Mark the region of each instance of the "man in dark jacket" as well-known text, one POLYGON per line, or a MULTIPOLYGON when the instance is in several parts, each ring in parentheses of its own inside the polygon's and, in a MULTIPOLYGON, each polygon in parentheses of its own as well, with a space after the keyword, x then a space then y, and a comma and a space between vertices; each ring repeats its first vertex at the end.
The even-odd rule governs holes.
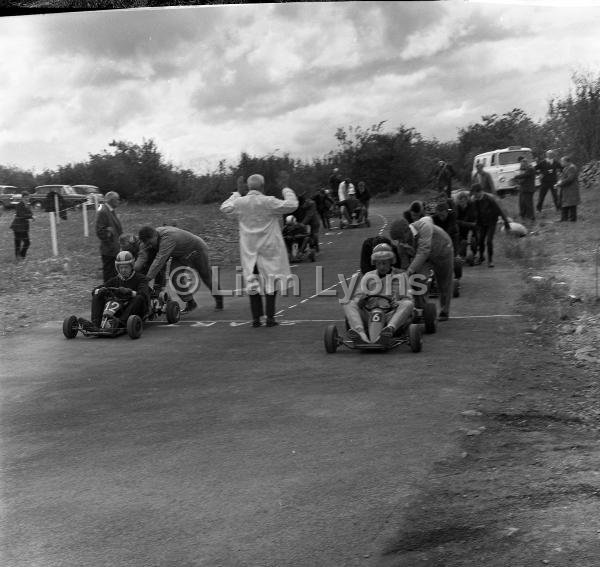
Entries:
POLYGON ((435 181, 438 192, 444 191, 449 199, 451 198, 452 186, 452 179, 457 176, 452 166, 443 160, 439 160, 431 176, 435 181))
POLYGON ((29 196, 28 192, 24 191, 19 202, 16 207, 15 216, 13 221, 10 226, 14 233, 14 239, 15 259, 18 261, 25 258, 28 250, 30 246, 29 231, 30 226, 29 221, 34 219, 33 214, 29 205, 29 196))
POLYGON ((95 224, 96 234, 100 241, 100 251, 102 263, 103 277, 104 282, 116 276, 115 261, 117 255, 120 249, 119 238, 122 233, 122 225, 116 214, 115 210, 119 204, 120 199, 118 193, 111 191, 105 195, 105 202, 99 209, 96 215, 96 222, 95 224))
POLYGON ((319 244, 320 219, 315 202, 311 199, 307 198, 303 195, 298 196, 299 207, 293 214, 296 218, 298 222, 306 226, 310 227, 310 239, 311 245, 317 253, 320 251, 319 244))
MULTIPOLYGON (((209 262, 208 246, 201 238, 185 230, 171 226, 156 227, 145 226, 140 229, 138 236, 141 244, 139 254, 135 262, 135 270, 146 274, 149 280, 155 279, 171 257, 171 273, 174 274, 176 270, 184 267, 193 268, 192 276, 198 275, 208 289, 212 290, 211 269, 209 262)), ((173 280, 174 287, 182 301, 187 304, 182 313, 188 313, 196 309, 197 305, 193 297, 199 283, 195 277, 173 280)), ((223 295, 213 294, 217 311, 223 309, 223 295)), ((219 283, 217 278, 217 288, 219 283)))
POLYGON ((558 197, 558 193, 555 186, 558 180, 558 176, 563 168, 559 161, 555 158, 553 150, 547 150, 545 159, 536 164, 535 170, 540 174, 540 185, 536 210, 541 213, 546 194, 550 190, 556 211, 558 211, 560 207, 558 197))
POLYGON ((334 201, 331 197, 326 191, 325 188, 321 188, 318 192, 314 194, 312 198, 315 203, 322 224, 325 229, 330 229, 329 212, 332 206, 334 205, 334 201))
POLYGON ((475 184, 472 189, 475 208, 478 237, 478 245, 479 257, 474 263, 481 264, 484 260, 484 250, 487 250, 488 267, 494 268, 493 257, 494 250, 493 244, 498 218, 499 216, 503 219, 506 231, 510 231, 510 226, 508 218, 493 196, 485 193, 480 185, 475 184))
POLYGON ((484 169, 484 165, 481 161, 476 164, 476 171, 472 178, 471 183, 472 185, 477 184, 482 185, 484 192, 489 193, 495 195, 496 193, 495 185, 491 174, 484 169))
POLYGON ((520 186, 519 191, 519 214, 522 219, 528 219, 534 221, 535 217, 533 199, 535 188, 535 169, 530 164, 528 159, 524 157, 520 157, 520 171, 514 178, 520 186))
POLYGON ((128 300, 119 317, 122 325, 126 325, 129 315, 137 315, 144 318, 148 311, 150 298, 150 291, 148 280, 144 275, 134 271, 134 258, 130 252, 123 251, 118 253, 115 262, 115 269, 117 275, 104 282, 101 286, 96 287, 92 292, 91 321, 80 318, 79 323, 86 330, 93 331, 100 327, 103 310, 109 293, 107 287, 118 288, 118 296, 128 300))
POLYGON ((470 200, 468 191, 461 191, 456 198, 456 208, 458 231, 458 246, 457 253, 462 259, 473 266, 474 259, 477 253, 477 215, 474 203, 470 200), (471 256, 468 256, 468 250, 469 246, 471 250, 471 256))

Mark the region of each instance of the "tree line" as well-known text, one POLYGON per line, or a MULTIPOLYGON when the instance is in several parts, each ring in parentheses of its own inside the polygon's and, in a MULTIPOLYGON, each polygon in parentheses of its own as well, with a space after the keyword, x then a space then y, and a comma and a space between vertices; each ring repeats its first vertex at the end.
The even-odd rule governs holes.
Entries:
POLYGON ((168 202, 210 203, 224 200, 235 187, 236 177, 259 173, 265 176, 267 194, 276 194, 274 181, 280 169, 291 173, 291 185, 300 193, 310 194, 326 184, 333 168, 338 167, 343 176, 356 181, 364 181, 373 194, 414 193, 427 188, 435 164, 440 158, 452 163, 463 183, 469 183, 473 158, 477 153, 514 145, 531 147, 535 156, 542 157, 546 149, 552 148, 560 154, 570 154, 579 165, 598 159, 600 155, 600 76, 575 73, 572 78, 572 89, 566 97, 549 100, 546 118, 536 123, 523 110, 516 108, 501 115, 494 114, 482 116, 481 121, 459 129, 456 141, 446 142, 425 139, 415 129, 402 125, 391 131, 387 130, 385 120, 367 127, 353 126, 338 129, 335 134, 338 147, 324 156, 307 161, 297 160, 289 155, 252 156, 243 152, 235 165, 221 161, 215 170, 202 174, 175 167, 166 161, 153 140, 144 141, 140 144, 124 141, 110 141, 109 149, 97 154, 90 154, 86 161, 62 166, 36 175, 12 166, 0 166, 0 184, 29 188, 44 184, 94 184, 104 192, 115 190, 126 200, 149 203, 168 202))

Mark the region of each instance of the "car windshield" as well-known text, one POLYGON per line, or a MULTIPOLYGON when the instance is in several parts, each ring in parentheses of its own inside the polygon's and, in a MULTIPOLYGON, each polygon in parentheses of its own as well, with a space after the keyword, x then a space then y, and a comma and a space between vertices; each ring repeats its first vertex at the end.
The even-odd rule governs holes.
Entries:
POLYGON ((517 164, 521 156, 528 159, 530 162, 532 159, 532 152, 527 150, 517 150, 515 151, 508 151, 499 153, 499 165, 517 164))
POLYGON ((80 186, 75 188, 78 193, 83 194, 93 194, 98 193, 98 191, 96 187, 86 187, 80 186))

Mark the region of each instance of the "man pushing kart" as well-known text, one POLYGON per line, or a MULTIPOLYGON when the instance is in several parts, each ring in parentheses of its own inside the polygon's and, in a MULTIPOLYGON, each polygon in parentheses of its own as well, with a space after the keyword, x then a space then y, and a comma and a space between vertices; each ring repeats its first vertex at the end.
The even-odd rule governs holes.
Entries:
POLYGON ((406 272, 393 266, 396 260, 396 256, 390 244, 382 243, 374 247, 371 257, 371 263, 375 265, 376 269, 366 273, 361 280, 359 289, 350 301, 343 306, 345 315, 349 325, 348 337, 356 343, 376 342, 384 346, 389 346, 396 332, 406 326, 411 320, 414 309, 411 288, 406 272), (365 330, 366 322, 366 316, 363 307, 368 297, 374 295, 382 296, 390 300, 392 309, 385 314, 385 326, 378 337, 368 337, 365 330))
POLYGON ((108 288, 118 288, 118 296, 129 300, 119 315, 120 323, 125 326, 130 315, 138 315, 143 319, 149 310, 150 290, 147 277, 140 273, 134 271, 134 256, 128 251, 120 251, 116 257, 115 264, 117 275, 92 290, 91 321, 80 318, 78 322, 84 331, 95 331, 99 329, 103 311, 109 292, 108 288))

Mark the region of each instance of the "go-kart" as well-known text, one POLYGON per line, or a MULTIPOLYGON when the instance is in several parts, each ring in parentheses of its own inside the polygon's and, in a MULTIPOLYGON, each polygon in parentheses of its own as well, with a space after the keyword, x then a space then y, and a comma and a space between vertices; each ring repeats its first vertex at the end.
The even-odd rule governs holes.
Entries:
POLYGON ((288 236, 284 237, 288 250, 288 257, 290 262, 293 263, 300 262, 308 258, 312 262, 314 262, 316 258, 316 254, 311 244, 310 236, 304 234, 302 235, 288 236))
POLYGON ((413 352, 420 352, 422 348, 422 326, 417 322, 419 314, 415 311, 411 319, 403 328, 398 329, 390 341, 384 344, 376 341, 385 325, 385 315, 394 309, 388 296, 372 295, 367 297, 362 306, 363 313, 366 320, 365 331, 371 342, 357 341, 352 339, 349 335, 349 325, 347 319, 345 323, 346 329, 345 335, 340 336, 335 324, 327 325, 324 334, 324 344, 327 353, 335 353, 338 347, 344 345, 352 349, 378 351, 386 351, 403 344, 408 344, 413 352))
POLYGON ((137 339, 142 335, 144 320, 152 320, 165 313, 167 322, 171 324, 178 323, 180 316, 180 307, 177 301, 170 300, 166 294, 152 293, 148 311, 144 318, 134 314, 129 316, 125 324, 121 320, 119 316, 130 300, 132 296, 121 292, 119 287, 104 287, 106 298, 99 328, 91 328, 76 316, 72 315, 64 319, 62 328, 64 336, 69 339, 73 339, 80 333, 85 336, 106 337, 116 337, 127 333, 131 339, 137 339))
MULTIPOLYGON (((434 298, 439 297, 440 293, 439 287, 433 270, 429 270, 427 277, 427 284, 428 292, 427 290, 428 297, 434 298)), ((453 286, 452 295, 454 299, 460 297, 460 280, 455 278, 453 281, 453 286)), ((460 273, 462 277, 462 264, 461 262, 460 273)))
POLYGON ((370 222, 366 215, 367 215, 367 210, 365 206, 358 202, 355 206, 350 216, 350 222, 346 219, 344 213, 340 219, 340 229, 349 228, 357 228, 362 226, 371 227, 370 222))

